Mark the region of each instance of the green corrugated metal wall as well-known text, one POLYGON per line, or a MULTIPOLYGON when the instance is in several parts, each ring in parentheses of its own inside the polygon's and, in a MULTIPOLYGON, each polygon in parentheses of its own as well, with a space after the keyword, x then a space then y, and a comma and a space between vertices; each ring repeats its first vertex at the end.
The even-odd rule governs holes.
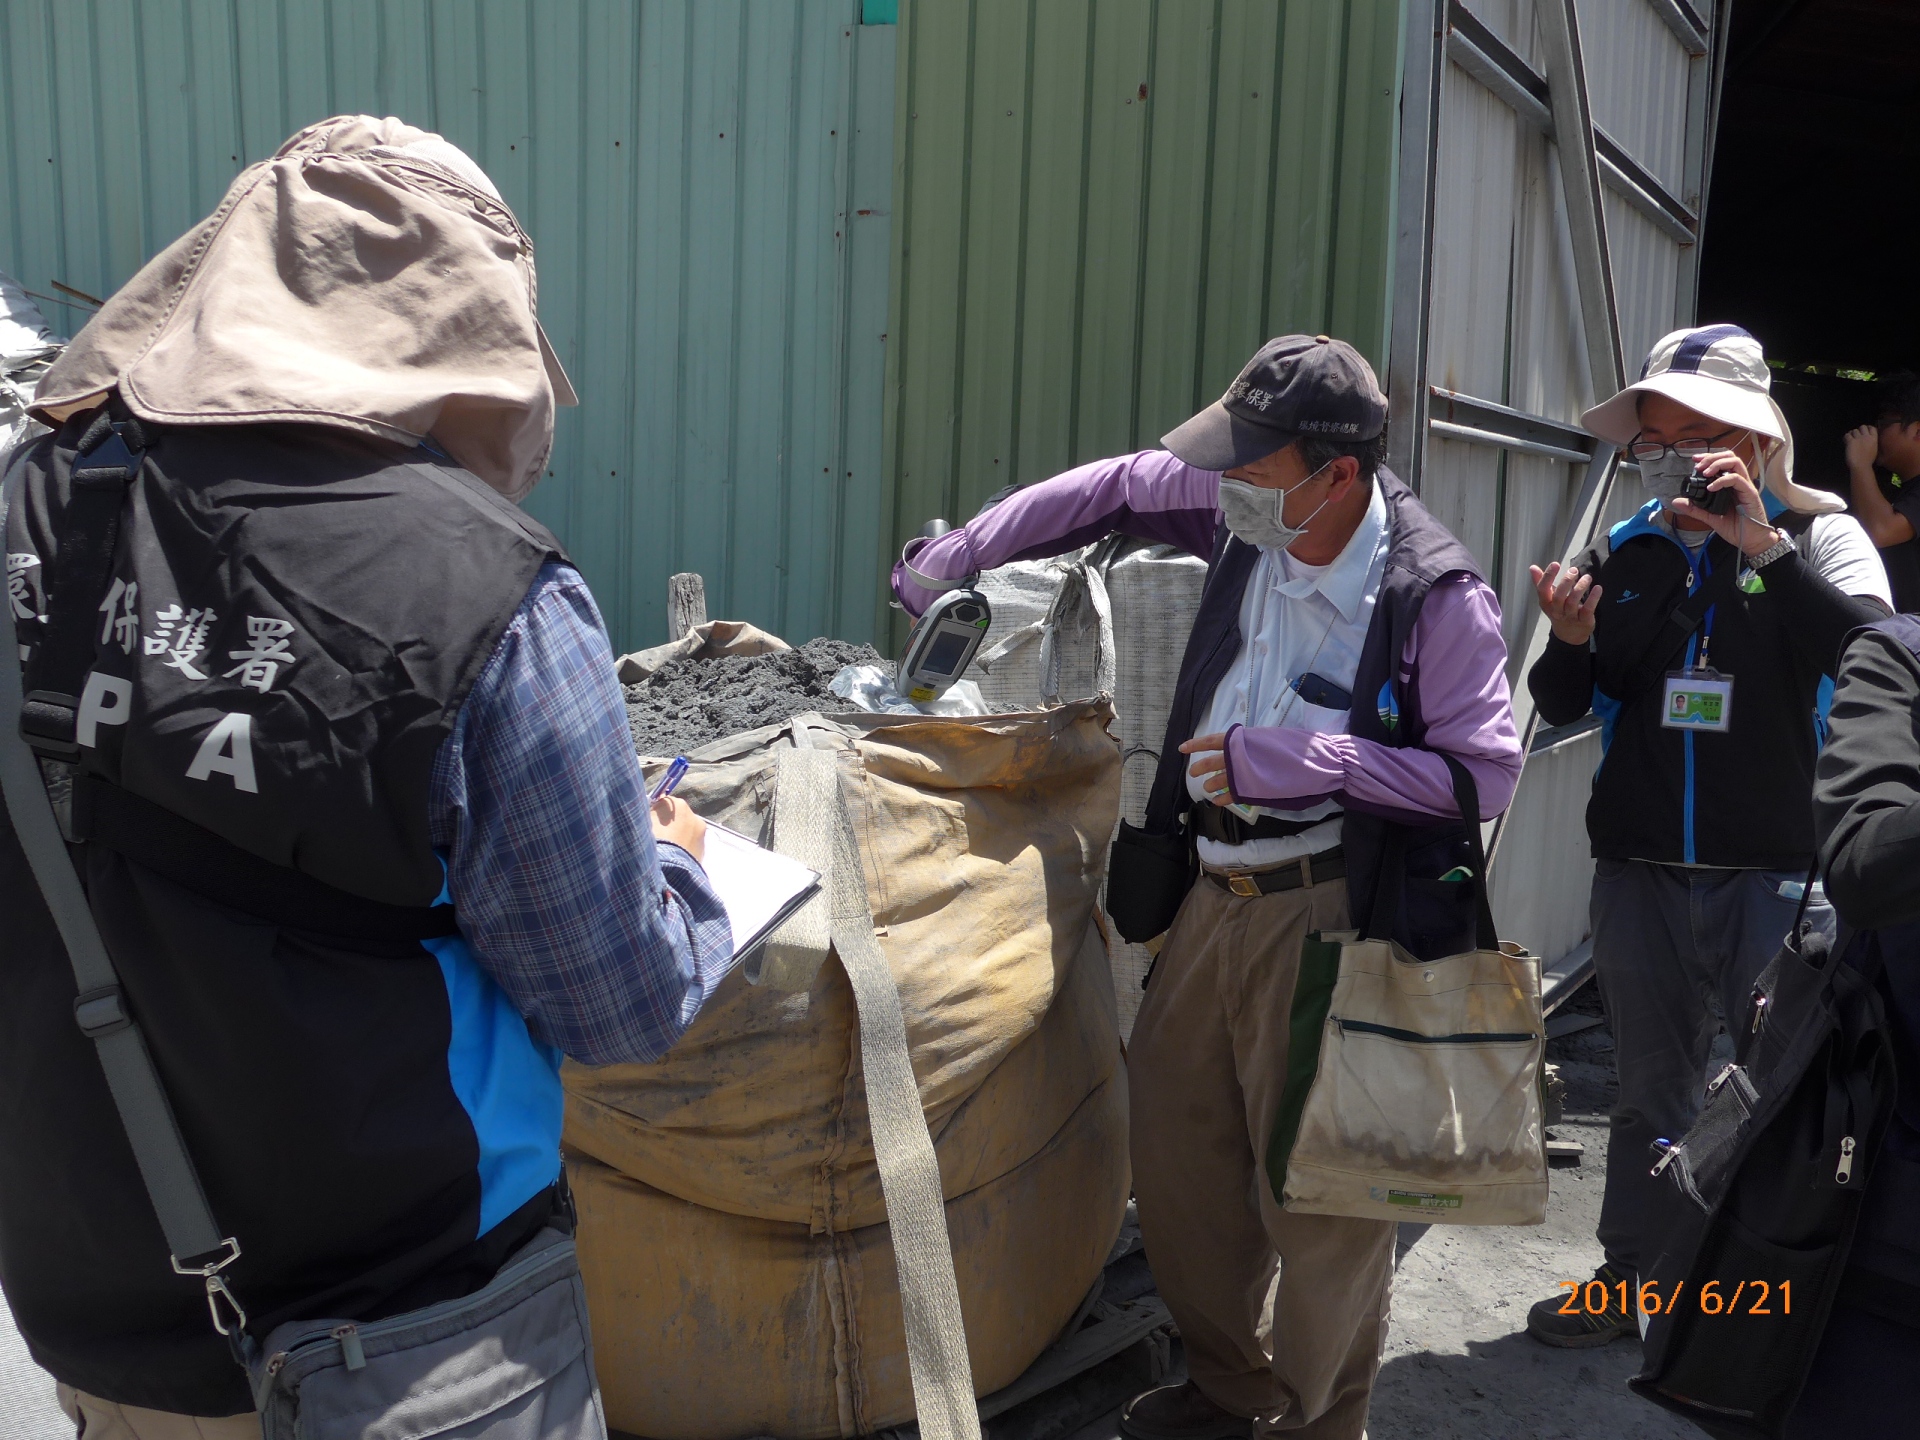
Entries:
POLYGON ((449 135, 492 173, 538 245, 543 318, 582 392, 582 409, 562 415, 552 472, 527 507, 561 533, 593 585, 621 649, 662 639, 665 575, 690 568, 707 576, 710 613, 753 620, 788 635, 886 636, 883 572, 893 546, 936 513, 960 519, 996 488, 1147 443, 1220 391, 1262 337, 1294 329, 1339 333, 1384 360, 1400 0, 907 0, 897 26, 860 24, 888 7, 857 0, 0 0, 0 266, 44 294, 55 279, 103 295, 215 204, 234 173, 308 121, 350 109, 396 114, 449 135))
MULTIPOLYGON (((710 613, 747 618, 786 634, 870 636, 882 557, 881 391, 887 292, 895 29, 861 27, 857 0, 23 0, 0 0, 0 265, 43 294, 54 279, 103 296, 216 204, 233 175, 307 122, 349 110, 391 114, 447 134, 488 169, 536 241, 543 320, 583 396, 579 411, 563 412, 552 470, 527 505, 562 536, 594 587, 619 649, 663 639, 665 576, 689 568, 708 577, 710 613)), ((54 324, 77 329, 85 312, 47 307, 54 324)))
POLYGON ((886 415, 895 544, 936 514, 958 521, 997 488, 1145 445, 1222 391, 1262 338, 1291 331, 1337 333, 1385 364, 1401 0, 908 0, 901 5, 895 189, 897 216, 886 415))

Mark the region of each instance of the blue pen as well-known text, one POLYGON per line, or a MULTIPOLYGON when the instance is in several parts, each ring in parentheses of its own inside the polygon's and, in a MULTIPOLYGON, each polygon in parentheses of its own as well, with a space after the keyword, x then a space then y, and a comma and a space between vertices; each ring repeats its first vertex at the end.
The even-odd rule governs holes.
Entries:
POLYGON ((650 802, 656 802, 672 794, 689 769, 689 761, 683 756, 678 756, 671 763, 663 777, 650 796, 650 802))

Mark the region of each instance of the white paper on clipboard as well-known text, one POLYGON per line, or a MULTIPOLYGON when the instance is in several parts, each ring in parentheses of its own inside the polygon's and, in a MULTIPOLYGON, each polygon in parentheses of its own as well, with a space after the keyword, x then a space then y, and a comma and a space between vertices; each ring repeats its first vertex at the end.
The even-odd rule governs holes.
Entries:
POLYGON ((779 924, 821 892, 820 874, 797 861, 763 847, 736 832, 711 822, 707 823, 703 866, 712 888, 727 910, 732 930, 735 960, 740 958, 764 941, 779 924))

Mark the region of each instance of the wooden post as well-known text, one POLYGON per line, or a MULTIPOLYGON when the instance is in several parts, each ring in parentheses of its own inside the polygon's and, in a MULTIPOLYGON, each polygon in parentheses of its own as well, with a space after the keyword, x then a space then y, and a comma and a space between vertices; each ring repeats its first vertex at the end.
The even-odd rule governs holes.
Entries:
POLYGON ((696 573, 678 573, 669 577, 667 609, 668 621, 668 642, 677 641, 696 626, 706 623, 707 617, 703 577, 696 573))

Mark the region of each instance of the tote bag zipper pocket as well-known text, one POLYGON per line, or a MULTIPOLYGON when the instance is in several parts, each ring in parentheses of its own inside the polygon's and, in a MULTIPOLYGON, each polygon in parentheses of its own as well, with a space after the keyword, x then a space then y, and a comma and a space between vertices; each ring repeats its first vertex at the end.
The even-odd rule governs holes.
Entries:
POLYGON ((1366 1034, 1409 1043, 1428 1044, 1530 1043, 1540 1038, 1535 1032, 1466 1032, 1435 1036, 1370 1022, 1331 1017, 1344 1034, 1366 1034))

